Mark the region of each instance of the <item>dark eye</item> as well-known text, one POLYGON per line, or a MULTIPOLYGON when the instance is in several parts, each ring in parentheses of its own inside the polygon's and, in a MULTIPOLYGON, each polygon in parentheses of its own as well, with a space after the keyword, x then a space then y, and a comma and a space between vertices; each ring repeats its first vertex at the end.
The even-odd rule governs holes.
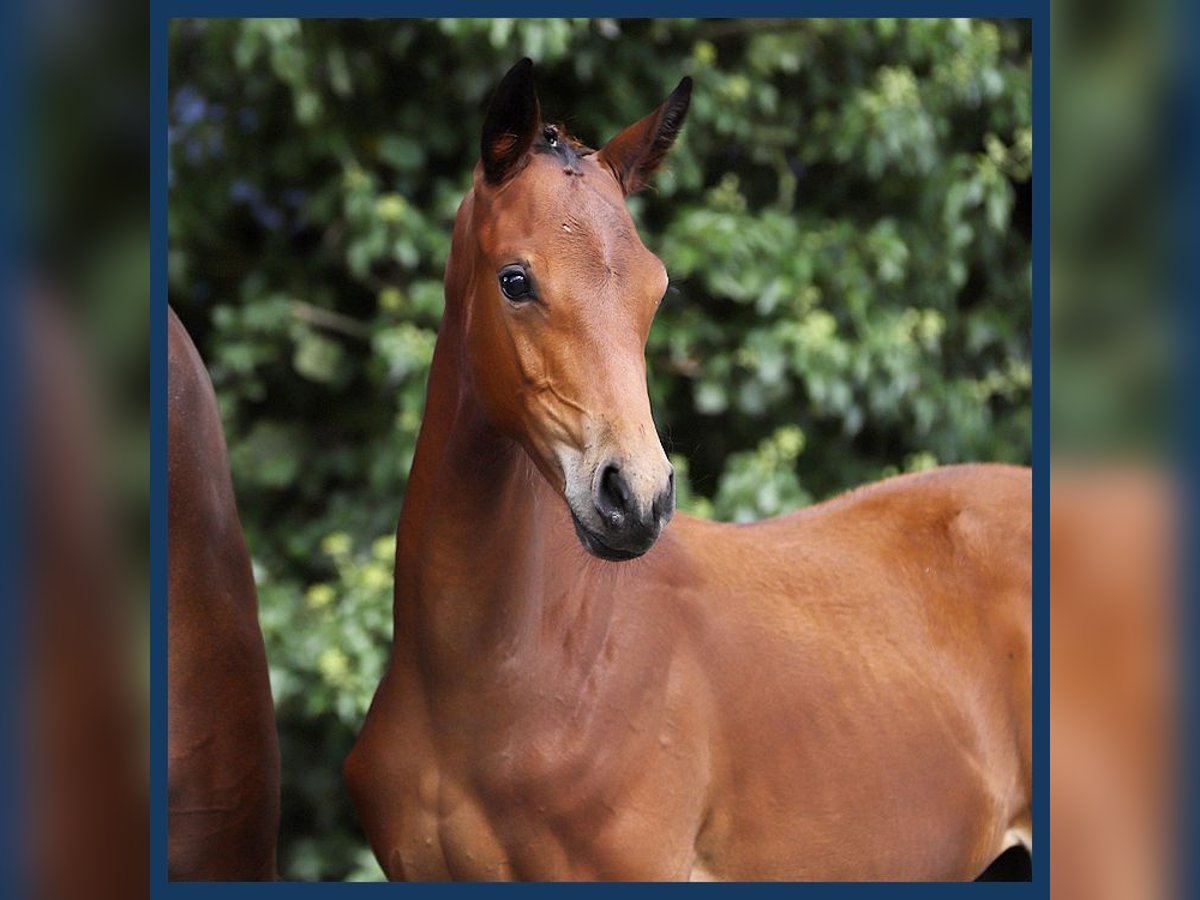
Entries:
POLYGON ((534 298, 532 283, 529 277, 523 268, 519 266, 508 266, 499 273, 499 281, 502 291, 508 299, 517 302, 529 300, 534 298))

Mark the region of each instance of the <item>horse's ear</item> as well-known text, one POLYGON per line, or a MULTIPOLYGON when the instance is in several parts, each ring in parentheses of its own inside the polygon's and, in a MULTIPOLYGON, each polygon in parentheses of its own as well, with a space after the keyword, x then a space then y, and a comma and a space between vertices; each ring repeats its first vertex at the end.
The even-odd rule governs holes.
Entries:
POLYGON ((685 77, 666 100, 650 114, 622 131, 612 139, 599 151, 597 158, 611 169, 626 195, 632 194, 645 186, 674 142, 683 123, 689 106, 692 89, 692 78, 685 77))
POLYGON ((498 185, 511 175, 532 144, 540 123, 540 108, 533 80, 533 64, 530 58, 523 58, 508 71, 494 92, 486 114, 482 133, 481 156, 486 181, 498 185))

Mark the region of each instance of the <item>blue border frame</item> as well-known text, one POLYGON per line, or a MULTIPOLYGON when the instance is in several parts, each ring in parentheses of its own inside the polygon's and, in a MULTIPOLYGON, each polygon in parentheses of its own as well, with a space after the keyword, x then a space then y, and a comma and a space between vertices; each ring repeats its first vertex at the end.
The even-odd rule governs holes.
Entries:
MULTIPOLYGON (((25 561, 26 501, 23 478, 28 442, 19 439, 0 441, 0 495, 6 502, 0 504, 0 571, 4 575, 0 595, 0 654, 4 661, 0 705, 5 713, 0 728, 0 793, 6 798, 0 818, 0 883, 22 895, 28 892, 28 874, 23 864, 26 850, 20 812, 29 802, 23 775, 26 770, 22 726, 26 719, 27 693, 23 687, 30 665, 25 641, 27 582, 25 561)), ((10 426, 6 434, 23 437, 26 418, 24 380, 29 377, 23 324, 26 307, 22 215, 26 198, 21 174, 27 169, 27 149, 10 123, 0 149, 0 195, 6 199, 0 210, 0 357, 8 364, 0 388, 0 421, 10 426)), ((29 69, 28 45, 18 40, 8 40, 0 67, 0 123, 25 122, 28 101, 22 87, 29 69)), ((8 4, 0 15, 0 26, 7 35, 23 34, 29 17, 23 4, 8 4)))
MULTIPOLYGON (((167 122, 167 22, 172 18, 259 17, 285 15, 315 18, 508 15, 547 16, 563 12, 560 4, 525 2, 506 7, 485 3, 391 3, 374 0, 151 0, 151 311, 151 667, 151 894, 170 897, 343 895, 346 891, 401 890, 428 895, 432 892, 543 891, 617 892, 674 889, 667 885, 411 885, 388 887, 332 883, 216 884, 170 883, 166 877, 167 780, 166 589, 166 498, 167 122)), ((1033 882, 980 884, 776 883, 737 884, 735 888, 761 894, 798 890, 815 897, 923 897, 950 892, 1019 898, 1049 897, 1048 846, 1048 761, 1049 565, 1047 533, 1049 490, 1049 197, 1048 170, 1049 76, 1049 0, 912 1, 906 0, 813 0, 803 3, 639 3, 623 0, 606 4, 580 4, 570 13, 641 17, 771 17, 824 16, 848 18, 887 16, 914 18, 959 15, 1032 20, 1034 157, 1033 210, 1033 363, 1034 631, 1034 833, 1033 882)), ((718 886, 682 888, 686 890, 724 890, 718 886)))
POLYGON ((168 4, 151 0, 150 55, 150 308, 150 552, 149 565, 151 654, 149 662, 150 728, 150 884, 152 896, 167 890, 167 464, 167 324, 168 294, 167 271, 168 237, 167 198, 167 127, 168 97, 167 38, 168 4))
POLYGON ((1035 852, 1032 861, 1032 877, 1042 896, 1049 899, 1049 805, 1048 762, 1050 735, 1049 714, 1049 521, 1050 452, 1049 414, 1050 372, 1050 326, 1049 116, 1050 23, 1048 2, 1038 4, 1039 14, 1032 17, 1033 97, 1033 198, 1032 263, 1033 493, 1033 684, 1032 703, 1034 771, 1033 775, 1035 852))
POLYGON ((1188 387, 1200 383, 1200 358, 1191 350, 1200 331, 1200 275, 1196 262, 1200 257, 1200 230, 1195 219, 1200 208, 1200 88, 1200 64, 1191 41, 1200 23, 1200 12, 1194 4, 1179 3, 1173 11, 1179 17, 1174 36, 1168 46, 1175 78, 1170 110, 1175 115, 1167 136, 1169 170, 1179 178, 1177 206, 1168 211, 1168 232, 1176 235, 1168 253, 1172 294, 1166 315, 1181 328, 1169 347, 1176 365, 1172 402, 1172 463, 1180 478, 1179 513, 1176 523, 1177 571, 1177 634, 1172 649, 1177 661, 1175 667, 1177 732, 1175 752, 1178 803, 1173 832, 1179 896, 1186 896, 1200 885, 1200 858, 1193 852, 1200 835, 1200 776, 1183 761, 1195 758, 1200 742, 1200 664, 1193 653, 1200 644, 1200 608, 1192 601, 1200 578, 1200 558, 1186 552, 1200 540, 1200 472, 1193 461, 1200 458, 1200 397, 1188 387))

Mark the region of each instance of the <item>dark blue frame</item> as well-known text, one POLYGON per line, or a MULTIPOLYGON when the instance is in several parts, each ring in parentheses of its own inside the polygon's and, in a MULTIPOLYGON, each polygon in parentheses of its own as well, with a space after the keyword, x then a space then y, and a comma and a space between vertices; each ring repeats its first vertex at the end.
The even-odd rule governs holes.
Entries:
POLYGON ((1200 275, 1196 266, 1200 256, 1200 229, 1195 218, 1200 208, 1200 67, 1192 42, 1200 24, 1200 12, 1194 4, 1179 4, 1173 11, 1180 19, 1170 46, 1176 75, 1171 112, 1175 113, 1165 140, 1171 177, 1178 178, 1178 205, 1170 211, 1167 231, 1175 236, 1168 254, 1175 291, 1168 313, 1179 329, 1169 348, 1177 367, 1171 406, 1173 410, 1172 461, 1180 476, 1179 511, 1177 525, 1178 571, 1178 627, 1173 650, 1177 660, 1175 675, 1178 691, 1177 771, 1178 797, 1174 848, 1180 897, 1200 884, 1200 858, 1194 850, 1200 837, 1200 778, 1187 760, 1194 760, 1200 743, 1200 663, 1194 655, 1200 633, 1200 610, 1192 600, 1200 574, 1200 557, 1188 552, 1200 539, 1200 474, 1194 461, 1200 456, 1200 398, 1189 386, 1200 384, 1200 356, 1192 352, 1200 327, 1200 275))
MULTIPOLYGON (((169 883, 166 877, 167 786, 166 582, 166 497, 167 123, 167 25, 169 18, 257 17, 283 15, 318 18, 483 15, 551 16, 564 11, 559 4, 523 2, 507 6, 491 3, 390 3, 377 0, 151 0, 151 425, 151 638, 151 887, 154 897, 344 896, 346 892, 392 890, 424 894, 547 891, 609 894, 658 890, 726 890, 722 886, 681 888, 653 885, 441 885, 365 886, 333 883, 221 884, 169 883)), ((1033 212, 1033 294, 1034 626, 1034 832, 1037 836, 1032 882, 979 884, 777 883, 738 884, 735 889, 762 895, 796 891, 812 897, 858 897, 999 896, 1031 900, 1049 897, 1048 846, 1048 706, 1049 566, 1047 537, 1049 472, 1049 189, 1048 180, 1049 66, 1049 3, 1045 0, 990 0, 953 2, 894 0, 811 0, 803 3, 753 2, 738 4, 716 3, 622 2, 577 4, 569 12, 638 17, 721 16, 941 17, 955 15, 1032 20, 1034 157, 1033 212)))
MULTIPOLYGON (((20 128, 1 128, 5 135, 0 151, 0 251, 0 356, 8 365, 7 378, 0 379, 0 422, 10 426, 4 434, 19 438, 0 441, 0 513, 0 656, 5 662, 0 678, 0 707, 6 712, 0 724, 0 796, 5 797, 5 812, 0 817, 0 885, 11 885, 18 894, 29 890, 23 865, 26 848, 18 810, 24 809, 28 801, 22 778, 24 757, 21 728, 26 719, 24 680, 28 671, 28 658, 21 636, 25 621, 26 574, 24 570, 25 495, 23 490, 26 444, 21 439, 26 410, 22 379, 28 371, 21 335, 25 308, 22 234, 24 200, 22 173, 27 169, 26 144, 17 138, 20 128)), ((0 61, 0 123, 25 122, 28 101, 21 86, 30 61, 28 47, 22 41, 8 40, 0 61)), ((23 34, 28 18, 24 4, 7 4, 0 16, 0 34, 23 34)))

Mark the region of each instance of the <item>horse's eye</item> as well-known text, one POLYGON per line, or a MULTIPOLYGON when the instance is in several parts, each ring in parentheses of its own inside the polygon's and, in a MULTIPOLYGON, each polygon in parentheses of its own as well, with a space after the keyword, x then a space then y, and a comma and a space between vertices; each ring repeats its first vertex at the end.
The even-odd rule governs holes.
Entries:
POLYGON ((508 266, 499 273, 499 281, 502 291, 509 300, 516 301, 524 301, 533 299, 532 283, 524 269, 518 266, 508 266))

